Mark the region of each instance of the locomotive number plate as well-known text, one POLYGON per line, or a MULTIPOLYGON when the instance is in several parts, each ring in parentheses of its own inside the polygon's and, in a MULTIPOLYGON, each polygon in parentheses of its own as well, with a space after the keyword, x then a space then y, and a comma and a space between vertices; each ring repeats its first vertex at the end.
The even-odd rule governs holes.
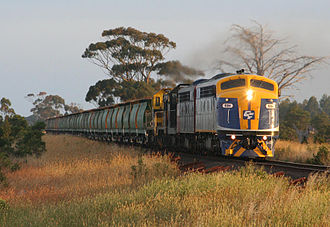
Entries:
POLYGON ((222 107, 228 109, 229 108, 233 108, 233 104, 231 103, 224 103, 223 102, 222 107))
POLYGON ((275 109, 276 105, 276 103, 268 103, 267 105, 266 103, 266 108, 269 109, 275 109))

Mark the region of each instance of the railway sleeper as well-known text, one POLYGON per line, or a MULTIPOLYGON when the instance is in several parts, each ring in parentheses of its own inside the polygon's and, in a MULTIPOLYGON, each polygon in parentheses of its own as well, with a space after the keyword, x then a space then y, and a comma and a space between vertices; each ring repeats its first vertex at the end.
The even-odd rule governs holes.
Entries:
POLYGON ((307 182, 307 178, 305 177, 301 177, 303 178, 300 178, 290 181, 290 185, 294 185, 295 186, 299 185, 303 185, 307 182))
POLYGON ((183 165, 179 167, 181 169, 179 170, 186 171, 187 171, 203 167, 204 168, 205 168, 205 164, 203 162, 197 161, 198 162, 194 162, 183 165))
POLYGON ((212 173, 226 171, 230 170, 232 167, 230 166, 215 166, 204 170, 204 173, 209 174, 207 173, 212 173))

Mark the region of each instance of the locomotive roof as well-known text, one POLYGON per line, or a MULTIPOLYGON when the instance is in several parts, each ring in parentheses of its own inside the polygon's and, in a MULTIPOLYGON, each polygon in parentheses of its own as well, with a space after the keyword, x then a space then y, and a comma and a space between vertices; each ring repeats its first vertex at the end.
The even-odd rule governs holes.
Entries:
POLYGON ((263 77, 263 76, 258 75, 254 74, 244 73, 235 73, 237 74, 231 73, 220 73, 222 74, 217 74, 209 79, 199 79, 195 81, 191 84, 188 86, 203 86, 203 84, 210 84, 210 82, 219 81, 217 80, 221 79, 228 77, 235 76, 243 75, 241 76, 248 75, 253 75, 263 77))
POLYGON ((179 84, 171 90, 170 93, 174 93, 178 92, 179 89, 191 86, 191 84, 179 84))
POLYGON ((212 80, 222 79, 223 78, 234 75, 233 73, 220 73, 222 74, 218 74, 214 76, 210 79, 209 80, 209 81, 212 80))

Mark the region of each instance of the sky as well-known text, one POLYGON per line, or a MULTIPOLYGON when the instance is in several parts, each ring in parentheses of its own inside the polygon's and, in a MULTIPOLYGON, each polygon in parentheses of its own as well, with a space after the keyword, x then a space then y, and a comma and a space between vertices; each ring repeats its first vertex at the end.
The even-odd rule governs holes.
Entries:
MULTIPOLYGON (((32 104, 24 97, 28 94, 42 91, 63 97, 67 103, 78 103, 85 109, 95 107, 84 100, 89 87, 93 85, 99 80, 108 78, 101 69, 81 57, 84 50, 92 42, 102 41, 101 34, 103 30, 129 26, 147 32, 161 33, 177 44, 177 48, 173 50, 166 56, 168 60, 176 59, 187 65, 208 71, 209 64, 219 56, 232 24, 237 24, 245 26, 253 26, 253 19, 264 25, 280 37, 286 38, 290 44, 298 46, 299 53, 303 55, 330 56, 330 1, 280 0, 248 0, 175 0, 117 0, 59 0, 55 1, 41 0, 0 0, 0 97, 9 98, 16 113, 26 116, 31 115, 32 104)), ((325 64, 316 68, 309 79, 289 91, 298 102, 315 95, 319 99, 324 94, 330 94, 330 77, 329 72, 330 66, 325 64)), ((206 74, 207 79, 215 74, 206 74)))

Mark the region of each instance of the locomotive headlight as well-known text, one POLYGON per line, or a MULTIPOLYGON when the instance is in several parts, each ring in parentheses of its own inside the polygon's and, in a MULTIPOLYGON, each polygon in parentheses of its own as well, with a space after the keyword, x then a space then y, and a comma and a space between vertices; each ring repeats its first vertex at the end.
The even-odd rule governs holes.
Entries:
POLYGON ((234 140, 236 139, 236 136, 235 135, 231 135, 231 139, 234 140))
POLYGON ((248 101, 252 100, 253 96, 251 95, 253 95, 253 91, 251 90, 249 90, 246 92, 247 98, 248 101))

